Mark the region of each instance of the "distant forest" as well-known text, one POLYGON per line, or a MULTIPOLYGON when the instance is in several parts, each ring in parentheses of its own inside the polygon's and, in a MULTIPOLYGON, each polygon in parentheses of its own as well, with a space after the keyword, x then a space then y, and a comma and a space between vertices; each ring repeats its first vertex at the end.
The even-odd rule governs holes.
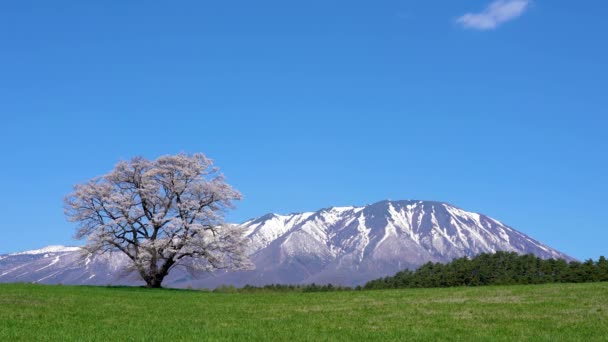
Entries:
POLYGON ((329 284, 325 285, 312 284, 302 285, 295 285, 273 284, 260 287, 249 285, 239 289, 232 286, 221 286, 215 289, 216 292, 263 292, 267 291, 276 292, 311 292, 342 291, 371 289, 426 288, 468 286, 530 284, 561 283, 574 283, 608 281, 608 261, 603 255, 596 262, 591 259, 582 262, 574 261, 568 262, 562 259, 543 259, 531 254, 525 255, 520 255, 514 252, 499 252, 492 254, 484 253, 471 258, 464 257, 456 259, 446 264, 429 262, 414 271, 408 270, 401 271, 392 276, 377 279, 370 281, 364 285, 353 288, 329 284))
POLYGON ((543 259, 530 254, 522 255, 512 252, 497 252, 493 254, 480 254, 470 259, 466 257, 456 259, 446 264, 428 262, 415 271, 407 270, 399 272, 393 276, 373 280, 364 285, 364 289, 418 288, 495 285, 530 284, 559 283, 574 283, 604 281, 608 281, 608 260, 602 255, 597 262, 590 259, 584 262, 573 261, 569 262, 562 259, 543 259))

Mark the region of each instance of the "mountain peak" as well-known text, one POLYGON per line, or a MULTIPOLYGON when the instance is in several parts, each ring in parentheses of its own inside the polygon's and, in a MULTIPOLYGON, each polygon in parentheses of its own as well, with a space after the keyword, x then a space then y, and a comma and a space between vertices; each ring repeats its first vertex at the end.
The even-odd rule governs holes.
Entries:
POLYGON ((327 207, 312 213, 293 214, 279 217, 273 216, 271 220, 255 219, 255 226, 248 222, 242 224, 247 228, 248 236, 253 242, 252 257, 256 265, 264 265, 264 272, 287 274, 291 273, 295 280, 302 282, 289 270, 296 266, 301 274, 317 274, 306 279, 317 282, 333 281, 341 276, 352 280, 356 273, 362 277, 373 274, 378 277, 407 268, 415 268, 429 261, 438 262, 448 262, 455 258, 499 251, 512 251, 521 254, 533 254, 545 258, 562 258, 567 260, 571 258, 494 219, 480 213, 470 212, 445 202, 416 200, 385 200, 362 206, 327 207))

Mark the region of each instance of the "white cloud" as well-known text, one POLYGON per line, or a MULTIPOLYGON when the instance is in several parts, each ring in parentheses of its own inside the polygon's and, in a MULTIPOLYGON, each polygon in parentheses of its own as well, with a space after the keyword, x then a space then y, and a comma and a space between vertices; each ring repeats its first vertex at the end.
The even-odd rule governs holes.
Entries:
POLYGON ((506 22, 517 18, 523 14, 530 4, 530 0, 498 0, 493 2, 485 9, 481 12, 477 13, 467 13, 457 19, 457 23, 461 24, 463 27, 480 30, 487 30, 494 29, 506 22))

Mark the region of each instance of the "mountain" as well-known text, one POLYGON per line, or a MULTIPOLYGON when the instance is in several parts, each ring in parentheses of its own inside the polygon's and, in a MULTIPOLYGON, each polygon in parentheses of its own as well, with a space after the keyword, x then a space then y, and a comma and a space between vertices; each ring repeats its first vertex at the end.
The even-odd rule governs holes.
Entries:
MULTIPOLYGON (((220 271, 193 277, 179 269, 174 270, 166 280, 164 285, 175 287, 213 287, 223 284, 242 286, 246 284, 260 285, 272 283, 329 283, 347 285, 361 284, 371 279, 393 274, 405 268, 415 268, 429 261, 446 262, 458 257, 475 255, 486 252, 511 251, 523 254, 533 254, 543 258, 573 259, 490 217, 466 211, 446 203, 427 201, 383 201, 370 205, 358 207, 332 207, 313 212, 286 215, 268 214, 241 224, 250 240, 249 254, 255 266, 255 270, 234 272, 220 271)), ((135 275, 123 271, 128 259, 118 253, 82 258, 77 247, 50 246, 44 249, 0 256, 0 282, 29 282, 102 285, 111 284, 139 285, 143 284, 135 275)))

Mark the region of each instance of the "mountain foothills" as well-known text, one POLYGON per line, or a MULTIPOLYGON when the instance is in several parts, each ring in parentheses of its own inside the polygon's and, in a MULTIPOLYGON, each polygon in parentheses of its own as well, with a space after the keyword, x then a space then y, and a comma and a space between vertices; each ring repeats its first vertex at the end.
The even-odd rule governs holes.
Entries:
MULTIPOLYGON (((218 271, 194 276, 179 268, 172 270, 165 282, 166 287, 214 287, 224 284, 239 286, 278 283, 286 284, 329 283, 340 285, 359 285, 376 278, 387 276, 404 269, 415 269, 428 262, 447 263, 454 259, 499 251, 532 254, 544 259, 562 259, 569 261, 574 259, 496 220, 481 214, 465 211, 444 202, 409 201, 383 201, 362 207, 331 207, 317 211, 286 215, 270 214, 244 222, 241 226, 249 240, 248 254, 256 269, 244 271, 218 271)), ((0 256, 0 282, 33 282, 53 284, 128 285, 143 285, 142 280, 128 269, 128 259, 120 253, 114 253, 84 257, 78 247, 51 246, 41 249, 0 256)))

